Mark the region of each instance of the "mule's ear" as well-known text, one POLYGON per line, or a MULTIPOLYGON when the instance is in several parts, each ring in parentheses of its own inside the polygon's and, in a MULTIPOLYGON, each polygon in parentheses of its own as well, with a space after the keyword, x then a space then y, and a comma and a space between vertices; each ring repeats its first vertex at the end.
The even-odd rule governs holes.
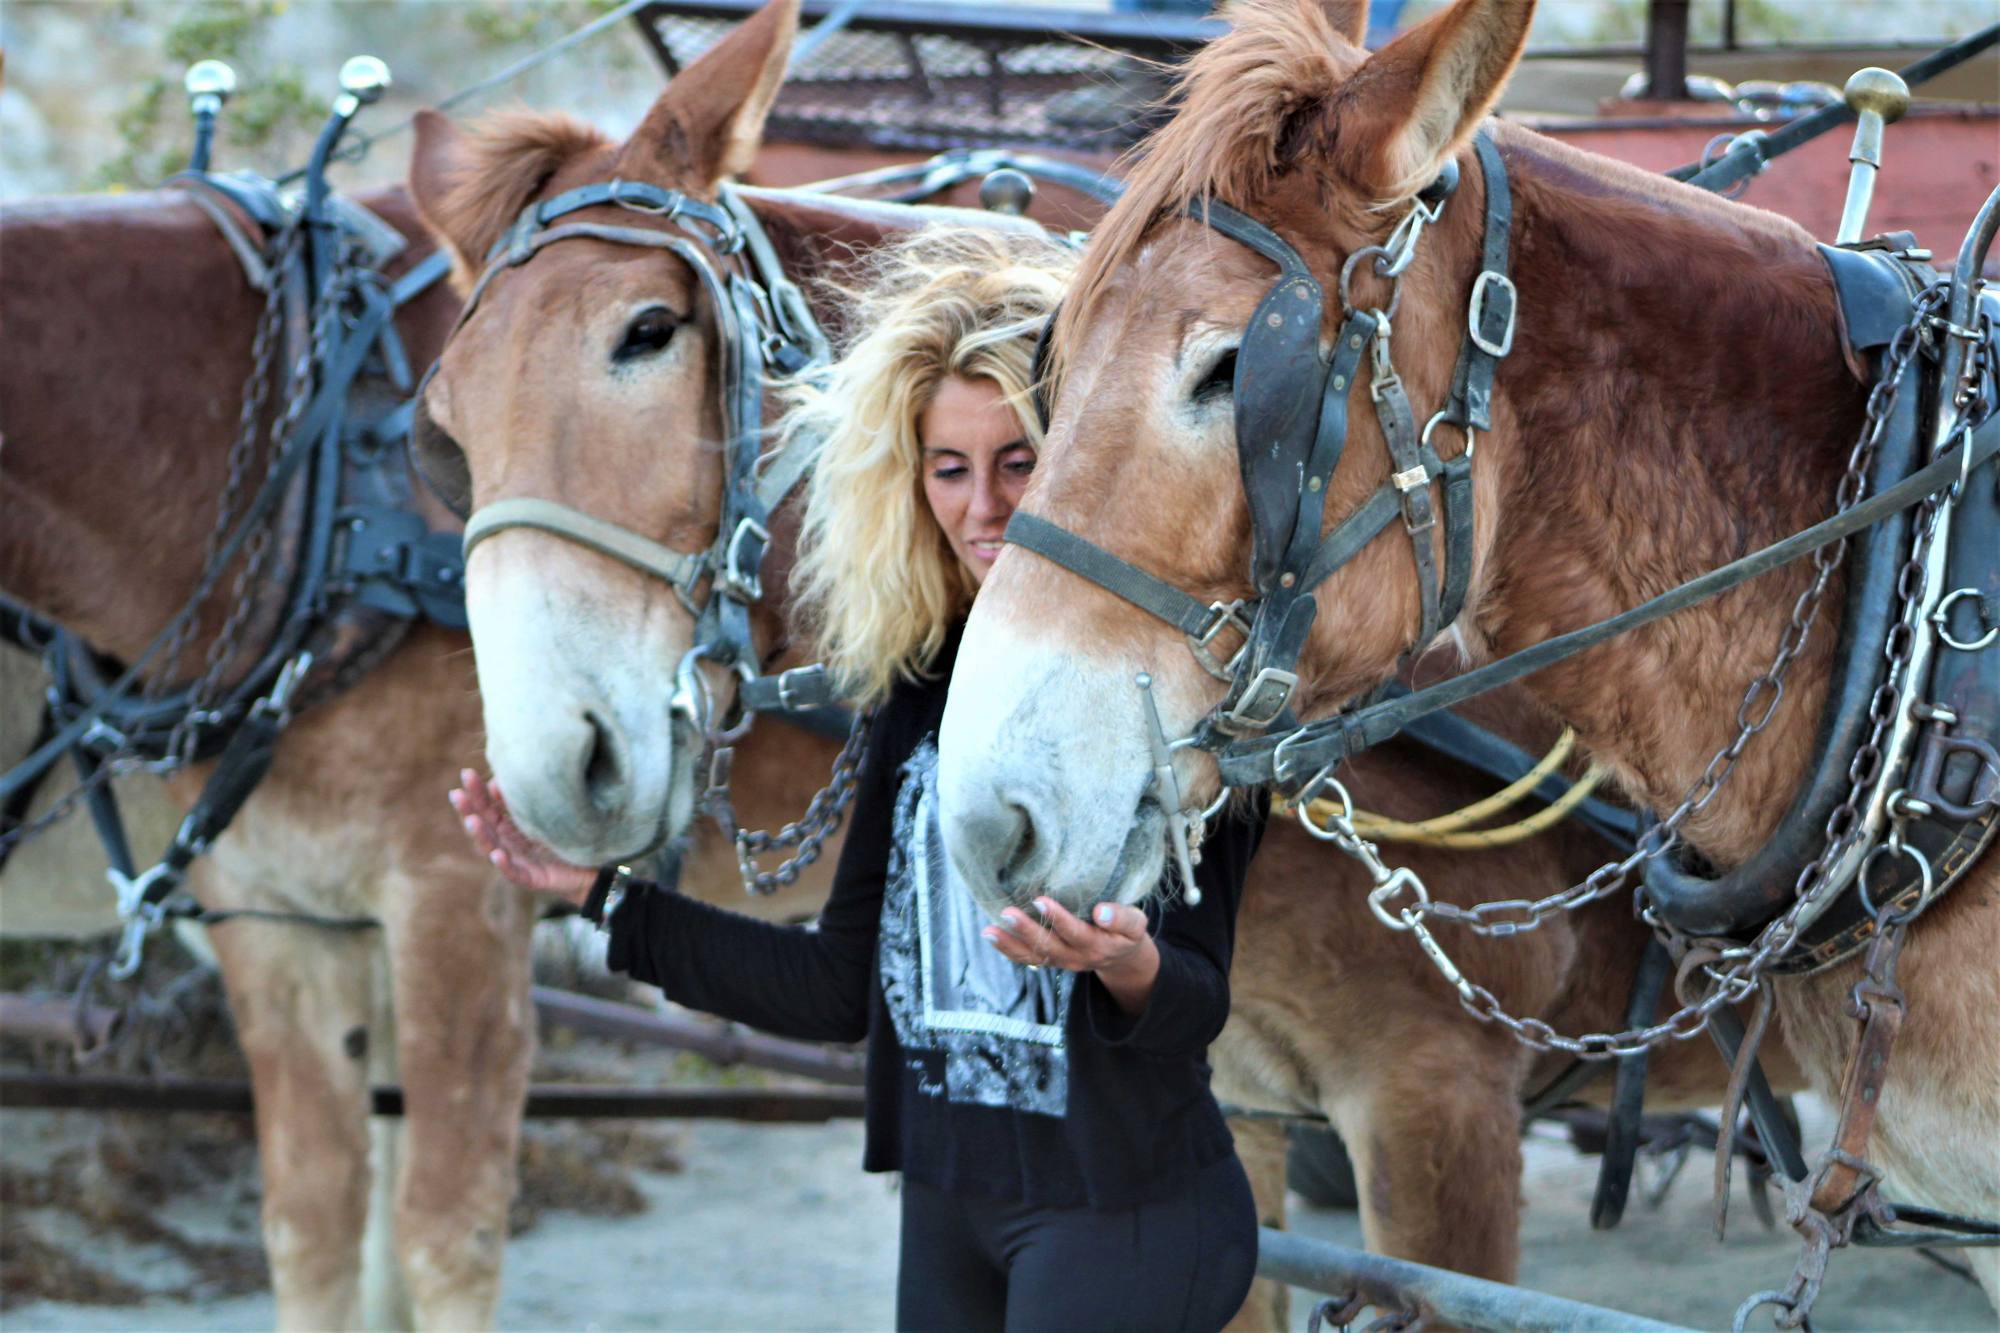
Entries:
POLYGON ((772 0, 674 78, 618 155, 621 174, 663 185, 704 190, 749 169, 760 146, 765 120, 785 76, 798 23, 800 0, 772 0))
POLYGON ((1321 8, 1334 31, 1357 48, 1364 47, 1370 11, 1370 0, 1321 0, 1321 8))
POLYGON ((423 223, 452 251, 461 283, 482 268, 488 252, 531 199, 535 198, 559 169, 582 153, 605 148, 605 138, 591 127, 564 115, 506 111, 483 119, 478 134, 467 134, 441 113, 425 110, 418 112, 408 184, 423 223))
POLYGON ((1536 0, 1461 0, 1392 41, 1368 59, 1340 88, 1333 108, 1343 169, 1379 202, 1390 203, 1410 198, 1428 184, 1471 135, 1497 99, 1524 47, 1536 0))
POLYGON ((452 212, 447 204, 455 177, 461 175, 467 156, 467 136, 447 116, 427 108, 418 111, 414 123, 415 140, 408 171, 407 186, 420 217, 439 239, 453 250, 455 257, 463 264, 466 247, 444 230, 443 221, 452 212))

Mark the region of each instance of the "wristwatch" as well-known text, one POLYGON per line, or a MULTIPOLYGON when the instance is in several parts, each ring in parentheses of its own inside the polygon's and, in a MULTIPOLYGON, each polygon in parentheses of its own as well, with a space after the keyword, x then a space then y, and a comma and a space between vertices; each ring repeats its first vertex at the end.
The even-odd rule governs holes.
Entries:
POLYGON ((581 916, 608 934, 610 919, 634 882, 631 866, 620 864, 606 866, 600 869, 581 909, 581 916))

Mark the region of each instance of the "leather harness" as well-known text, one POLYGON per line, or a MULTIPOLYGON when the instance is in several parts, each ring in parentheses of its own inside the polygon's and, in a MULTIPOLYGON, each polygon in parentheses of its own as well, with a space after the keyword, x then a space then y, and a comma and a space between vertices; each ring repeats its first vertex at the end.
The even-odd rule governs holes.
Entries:
MULTIPOLYGON (((447 259, 433 252, 390 282, 376 271, 402 251, 402 236, 357 204, 322 193, 301 203, 286 200, 269 182, 244 173, 187 172, 172 180, 216 224, 254 287, 282 305, 284 379, 303 362, 311 371, 264 482, 216 545, 197 595, 130 664, 113 663, 56 623, 11 604, 0 618, 0 636, 41 656, 52 680, 43 735, 30 755, 0 776, 0 808, 16 811, 15 829, 1 831, 0 858, 21 834, 27 802, 66 754, 79 769, 128 929, 112 974, 136 969, 143 935, 168 915, 219 918, 176 896, 190 864, 225 830, 269 768, 282 730, 298 710, 337 693, 390 651, 418 618, 461 629, 465 624, 455 534, 434 532, 413 506, 407 459, 409 365, 393 323, 395 313, 446 275, 447 259), (271 603, 272 629, 249 664, 210 697, 196 683, 148 689, 142 674, 158 667, 223 571, 263 531, 288 568, 269 572, 247 595, 271 603), (135 866, 112 789, 98 778, 105 764, 134 757, 160 768, 215 758, 216 766, 158 862, 142 873, 135 866)), ((354 920, 300 917, 344 928, 354 920)))

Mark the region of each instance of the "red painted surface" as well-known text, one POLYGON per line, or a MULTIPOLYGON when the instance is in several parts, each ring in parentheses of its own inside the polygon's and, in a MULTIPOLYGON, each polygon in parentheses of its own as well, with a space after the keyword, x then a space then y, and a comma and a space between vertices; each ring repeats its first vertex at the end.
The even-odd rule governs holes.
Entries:
MULTIPOLYGON (((1870 214, 1869 232, 1909 230, 1949 262, 1980 204, 2000 181, 2000 112, 1988 109, 1919 111, 1886 130, 1883 167, 1870 214)), ((1841 127, 1778 159, 1750 183, 1742 201, 1792 217, 1822 241, 1833 239, 1847 189, 1852 127, 1841 127)), ((1716 134, 1758 128, 1755 121, 1725 127, 1710 120, 1685 124, 1545 124, 1536 128, 1574 145, 1660 172, 1696 160, 1716 134)), ((752 175, 753 183, 783 187, 915 160, 915 156, 872 149, 831 149, 811 144, 767 144, 752 175)), ((1097 211, 1090 202, 1058 187, 1043 186, 1033 213, 1040 221, 1062 228, 1086 228, 1097 211)), ((976 207, 977 183, 968 183, 937 201, 976 207)), ((1105 169, 1111 165, 1109 156, 1048 152, 1105 169)))
MULTIPOLYGON (((1979 206, 2000 181, 2000 114, 1985 109, 1914 114, 1886 130, 1881 171, 1869 217, 1869 233, 1907 229, 1944 257, 1954 253, 1979 206)), ((1854 129, 1843 126, 1778 159, 1752 181, 1740 200, 1794 218, 1821 240, 1832 241, 1842 209, 1851 167, 1847 159, 1854 129)), ((1574 145, 1657 171, 1698 160, 1706 143, 1723 130, 1711 125, 1632 128, 1603 126, 1591 128, 1544 126, 1543 131, 1574 145)))

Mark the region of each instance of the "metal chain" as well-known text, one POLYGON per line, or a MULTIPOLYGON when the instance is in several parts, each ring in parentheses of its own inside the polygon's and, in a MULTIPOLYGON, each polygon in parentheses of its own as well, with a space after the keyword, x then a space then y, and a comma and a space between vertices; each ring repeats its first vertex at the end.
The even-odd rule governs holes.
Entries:
POLYGON ((37 818, 8 829, 0 829, 0 858, 5 858, 16 846, 25 844, 61 822, 95 791, 114 779, 127 773, 152 769, 153 765, 137 755, 120 754, 101 762, 88 778, 82 779, 37 818))
MULTIPOLYGON (((266 261, 272 277, 255 327, 251 349, 252 368, 244 384, 236 432, 228 449, 225 481, 218 500, 216 518, 205 540, 200 574, 186 607, 201 606, 214 591, 220 572, 215 565, 244 494, 272 379, 272 371, 283 323, 283 275, 302 242, 303 232, 295 216, 274 241, 266 261)), ((0 854, 22 845, 60 823, 97 790, 121 775, 146 769, 164 775, 185 762, 171 756, 184 753, 191 736, 182 735, 199 716, 199 696, 195 707, 170 739, 169 758, 154 763, 121 747, 105 757, 89 777, 80 781, 37 818, 0 833, 0 854)), ((143 685, 141 698, 157 698, 171 685, 177 668, 198 626, 198 617, 186 613, 160 654, 161 665, 143 685)), ((298 408, 288 405, 287 419, 296 421, 298 408)), ((293 366, 287 378, 296 381, 300 370, 293 366)))
POLYGON ((852 801, 874 714, 871 710, 858 713, 833 767, 829 783, 812 797, 803 816, 773 832, 745 830, 735 825, 727 788, 711 789, 711 803, 717 817, 734 842, 746 891, 766 896, 794 883, 803 871, 819 860, 825 841, 839 828, 852 801), (757 855, 794 846, 797 853, 771 870, 760 869, 754 859, 757 855))
MULTIPOLYGON (((211 593, 219 571, 214 568, 243 493, 270 388, 272 364, 283 325, 283 274, 289 271, 304 234, 296 216, 286 226, 265 261, 270 277, 251 348, 252 368, 244 386, 236 433, 227 455, 227 473, 214 524, 207 538, 193 601, 198 606, 211 593)), ((161 667, 148 683, 143 697, 155 698, 170 685, 186 648, 196 629, 196 617, 187 616, 162 654, 161 667)))
MULTIPOLYGON (((222 677, 237 657, 238 640, 258 605, 250 590, 263 575, 271 553, 277 526, 275 509, 271 518, 247 542, 231 588, 229 613, 204 654, 204 670, 192 688, 189 710, 169 738, 168 750, 181 756, 191 753, 199 728, 217 720, 210 706, 216 701, 222 677)), ((343 301, 352 289, 343 264, 319 294, 310 315, 306 343, 287 370, 285 409, 273 420, 268 433, 266 485, 286 457, 296 426, 313 398, 316 367, 321 365, 335 325, 343 315, 343 301)))
MULTIPOLYGON (((1911 554, 1897 577, 1901 613, 1884 646, 1889 668, 1870 705, 1871 731, 1848 765, 1849 795, 1825 822, 1822 853, 1799 872, 1793 906, 1762 930, 1752 944, 1725 947, 1716 961, 1702 968, 1712 988, 1661 1022, 1617 1032, 1568 1037, 1538 1018, 1509 1015, 1491 991, 1466 979, 1426 927, 1427 916, 1450 920, 1484 936, 1506 936, 1535 928, 1556 911, 1573 910, 1625 887, 1633 868, 1677 844, 1680 825, 1712 802, 1752 737, 1767 728, 1783 695, 1783 678, 1805 644, 1831 573, 1845 554, 1845 540, 1815 553, 1815 578, 1794 604, 1790 622, 1771 666, 1752 682, 1737 710, 1738 735, 1712 758, 1672 814, 1645 831, 1631 855, 1601 867, 1576 886, 1537 900, 1507 900, 1466 907, 1432 901, 1420 878, 1407 869, 1391 869, 1345 815, 1319 826, 1306 815, 1307 799, 1298 804, 1300 822, 1313 835, 1336 845, 1367 867, 1374 882, 1368 905, 1390 929, 1408 930, 1475 1018, 1501 1024, 1526 1046, 1593 1059, 1636 1053, 1671 1039, 1684 1040, 1702 1031, 1715 1009, 1749 999, 1766 969, 1792 947, 1805 913, 1835 884, 1826 873, 1866 832, 1859 807, 1886 767, 1881 744, 1895 717, 1904 672, 1918 642, 1928 554, 1942 503, 1933 495, 1919 507, 1911 554), (1406 892, 1414 896, 1406 906, 1394 902, 1406 892)), ((1882 437, 1902 379, 1928 321, 1948 293, 1940 285, 1918 298, 1911 321, 1895 334, 1865 408, 1865 421, 1836 494, 1838 512, 1853 507, 1865 490, 1867 465, 1882 437)), ((1354 804, 1328 769, 1307 786, 1306 798, 1331 788, 1347 812, 1354 804)), ((1649 910, 1639 913, 1656 931, 1667 929, 1649 910)))

